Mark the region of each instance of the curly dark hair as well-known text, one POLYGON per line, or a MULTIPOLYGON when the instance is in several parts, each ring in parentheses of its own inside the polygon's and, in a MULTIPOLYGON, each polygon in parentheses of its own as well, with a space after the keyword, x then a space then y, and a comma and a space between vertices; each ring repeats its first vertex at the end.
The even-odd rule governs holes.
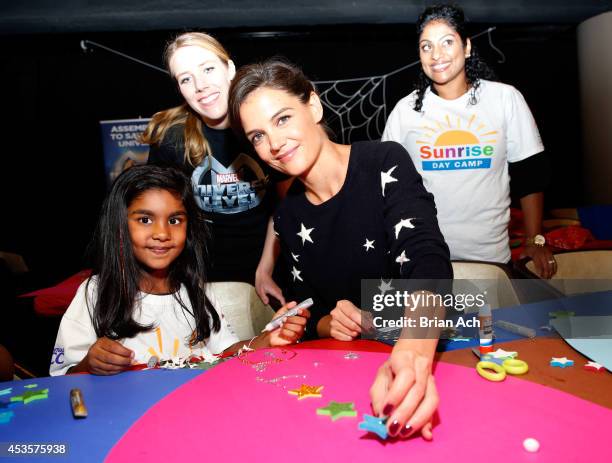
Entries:
MULTIPOLYGON (((444 22, 450 27, 455 30, 460 37, 465 47, 467 43, 466 23, 463 10, 459 7, 455 5, 442 4, 430 6, 425 9, 419 17, 416 24, 417 34, 420 37, 425 27, 432 21, 439 21, 444 22)), ((472 43, 470 54, 465 61, 465 69, 467 82, 470 87, 470 93, 469 104, 473 105, 477 103, 477 93, 481 79, 493 80, 497 80, 494 72, 479 55, 476 47, 472 43)), ((414 106, 414 110, 420 112, 422 109, 423 101, 427 88, 432 85, 432 81, 424 72, 421 67, 415 84, 416 96, 414 106)))

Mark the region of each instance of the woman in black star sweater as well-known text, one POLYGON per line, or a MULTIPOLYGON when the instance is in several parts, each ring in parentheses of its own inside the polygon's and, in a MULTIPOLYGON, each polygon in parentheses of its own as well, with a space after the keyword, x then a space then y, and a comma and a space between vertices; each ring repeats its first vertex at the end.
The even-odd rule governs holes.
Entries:
MULTIPOLYGON (((438 228, 433 197, 424 188, 420 177, 402 146, 396 143, 365 142, 348 145, 336 144, 329 139, 322 124, 323 108, 312 84, 300 70, 282 61, 274 60, 241 68, 231 85, 229 107, 232 126, 242 130, 260 157, 274 169, 298 179, 274 216, 274 226, 281 243, 282 254, 291 272, 293 295, 300 299, 312 297, 315 302, 308 331, 311 337, 331 337, 341 340, 352 340, 361 334, 360 290, 362 278, 453 278, 448 249, 438 228)), ((381 368, 372 390, 373 411, 389 416, 389 433, 408 436, 419 428, 425 438, 431 438, 431 417, 436 408, 438 397, 430 370, 437 339, 402 339, 397 342, 389 359, 381 368)))

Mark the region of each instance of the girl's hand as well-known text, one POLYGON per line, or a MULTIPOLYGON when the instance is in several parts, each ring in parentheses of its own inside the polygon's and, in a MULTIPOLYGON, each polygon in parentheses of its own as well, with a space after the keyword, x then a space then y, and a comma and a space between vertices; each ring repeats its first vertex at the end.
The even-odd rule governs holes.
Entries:
MULTIPOLYGON (((271 347, 284 346, 295 343, 303 336, 307 320, 310 316, 310 313, 308 309, 300 309, 298 315, 286 318, 281 327, 276 329, 269 334, 269 343, 271 347)), ((275 318, 282 315, 297 304, 293 301, 284 306, 275 313, 273 318, 275 318)))
POLYGON ((396 345, 389 358, 379 369, 370 391, 373 412, 378 416, 388 416, 387 425, 389 435, 402 438, 406 438, 419 430, 424 439, 432 440, 432 419, 439 403, 439 398, 431 370, 431 357, 409 350, 400 348, 396 345))
POLYGON ((329 324, 330 331, 329 333, 332 338, 344 341, 350 341, 358 337, 362 331, 361 324, 362 320, 361 311, 351 302, 347 300, 339 300, 336 306, 330 313, 331 318, 329 324))
POLYGON ((285 300, 283 296, 282 291, 272 278, 271 274, 264 271, 260 271, 258 267, 255 277, 255 284, 256 292, 264 303, 268 305, 270 301, 268 295, 272 296, 278 300, 283 305, 285 304, 285 300))
POLYGON ((102 336, 90 348, 87 355, 79 365, 72 370, 73 372, 80 371, 86 371, 93 374, 100 375, 113 375, 125 370, 131 365, 134 357, 134 352, 127 348, 117 341, 102 336))

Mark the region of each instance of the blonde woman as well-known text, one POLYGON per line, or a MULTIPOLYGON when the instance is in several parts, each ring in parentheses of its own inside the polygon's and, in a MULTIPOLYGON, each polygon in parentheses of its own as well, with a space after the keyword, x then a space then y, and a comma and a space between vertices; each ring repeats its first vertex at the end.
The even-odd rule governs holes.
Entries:
MULTIPOLYGON (((181 166, 192 179, 197 203, 206 213, 212 235, 210 281, 244 281, 254 284, 256 271, 265 241, 269 220, 277 200, 275 185, 279 177, 255 154, 251 146, 236 137, 231 129, 228 117, 228 90, 235 73, 235 66, 225 48, 212 36, 198 32, 188 32, 178 36, 167 45, 164 54, 165 63, 184 100, 182 105, 156 113, 143 135, 144 142, 150 144, 149 164, 181 166)), ((263 273, 268 277, 263 287, 264 302, 268 302, 265 292, 271 294, 284 303, 282 293, 269 276, 272 270, 263 273)))

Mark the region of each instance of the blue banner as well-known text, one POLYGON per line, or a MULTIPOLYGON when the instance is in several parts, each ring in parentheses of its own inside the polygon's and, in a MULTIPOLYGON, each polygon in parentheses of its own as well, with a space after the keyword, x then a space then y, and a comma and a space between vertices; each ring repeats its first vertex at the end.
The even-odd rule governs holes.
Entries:
POLYGON ((104 162, 106 177, 109 185, 121 172, 132 165, 145 164, 147 161, 149 150, 149 145, 140 143, 139 138, 142 133, 146 128, 150 119, 133 119, 100 121, 102 139, 104 154, 104 162))

